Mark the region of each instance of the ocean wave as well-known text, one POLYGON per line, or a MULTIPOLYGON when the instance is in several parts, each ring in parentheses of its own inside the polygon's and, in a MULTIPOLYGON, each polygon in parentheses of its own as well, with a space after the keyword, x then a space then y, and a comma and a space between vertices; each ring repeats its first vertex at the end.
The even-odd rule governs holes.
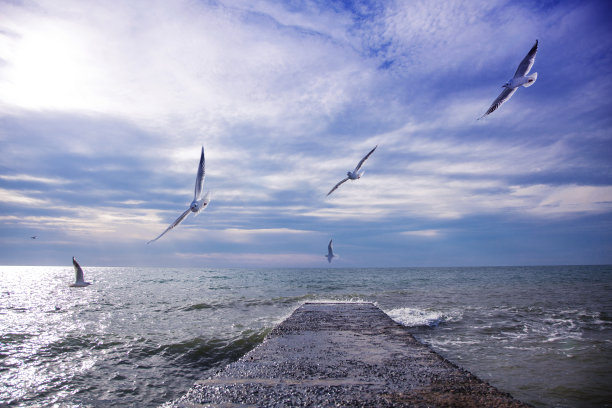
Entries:
POLYGON ((481 317, 474 321, 470 322, 469 327, 483 334, 493 336, 498 340, 511 339, 528 339, 539 342, 563 342, 581 339, 586 332, 600 332, 610 328, 611 323, 606 320, 603 312, 574 309, 557 310, 540 307, 519 308, 515 307, 506 308, 502 306, 490 310, 482 309, 475 312, 481 317))
POLYGON ((419 309, 415 308, 403 307, 385 311, 394 321, 408 327, 417 327, 421 326, 432 327, 436 327, 441 324, 454 320, 457 320, 461 317, 459 313, 446 313, 438 311, 419 309))
POLYGON ((232 338, 198 337, 188 339, 180 342, 167 344, 153 348, 149 348, 144 354, 159 355, 180 365, 204 366, 209 368, 221 365, 236 360, 262 342, 266 335, 269 333, 270 329, 263 329, 259 330, 246 330, 239 335, 232 338))
POLYGON ((0 335, 0 344, 3 344, 5 346, 12 344, 19 344, 24 342, 35 336, 27 333, 4 333, 0 335))
POLYGON ((233 277, 228 275, 215 275, 211 276, 207 276, 204 278, 209 279, 216 279, 225 280, 229 280, 233 279, 233 277))
POLYGON ((246 298, 234 299, 227 302, 200 302, 182 306, 170 308, 167 311, 179 310, 184 312, 211 309, 211 310, 259 307, 274 306, 298 306, 305 303, 324 303, 328 302, 343 303, 360 303, 367 302, 362 294, 346 294, 335 296, 325 296, 309 293, 308 294, 293 296, 283 296, 267 298, 246 298))
POLYGON ((190 311, 208 309, 215 309, 219 308, 219 306, 207 303, 197 303, 192 305, 191 305, 180 308, 178 309, 181 311, 190 311))
POLYGON ((45 346, 40 348, 37 353, 37 358, 44 356, 57 356, 66 353, 76 352, 82 350, 105 350, 114 348, 123 344, 119 341, 113 340, 105 340, 105 339, 93 334, 88 334, 84 335, 69 335, 51 342, 45 346))
POLYGON ((327 297, 309 300, 302 303, 367 303, 369 302, 359 295, 342 295, 344 296, 331 297, 327 297))
POLYGON ((248 299, 244 298, 237 301, 233 302, 232 306, 240 305, 249 307, 256 306, 264 306, 285 305, 298 304, 316 299, 316 295, 312 294, 304 294, 306 295, 290 296, 286 296, 267 298, 256 298, 248 299))

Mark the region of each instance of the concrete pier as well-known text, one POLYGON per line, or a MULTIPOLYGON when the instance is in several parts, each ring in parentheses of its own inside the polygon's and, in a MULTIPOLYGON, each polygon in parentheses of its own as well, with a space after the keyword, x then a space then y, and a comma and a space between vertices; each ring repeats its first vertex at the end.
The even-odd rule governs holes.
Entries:
POLYGON ((440 356, 418 341, 402 326, 396 323, 380 309, 370 303, 306 303, 272 331, 262 344, 212 377, 199 381, 182 397, 166 405, 175 408, 256 406, 261 407, 301 406, 324 407, 336 406, 377 407, 526 407, 527 405, 498 390, 440 356))

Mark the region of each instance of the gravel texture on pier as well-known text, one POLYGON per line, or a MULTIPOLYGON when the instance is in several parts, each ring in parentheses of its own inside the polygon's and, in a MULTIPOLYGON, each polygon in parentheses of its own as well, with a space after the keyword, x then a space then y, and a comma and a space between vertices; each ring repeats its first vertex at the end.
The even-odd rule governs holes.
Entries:
POLYGON ((306 303, 300 307, 287 319, 273 330, 260 345, 210 378, 199 381, 182 397, 163 406, 176 408, 257 406, 262 407, 304 406, 319 407, 343 406, 360 407, 528 407, 524 403, 482 381, 470 373, 445 359, 418 341, 404 328, 372 303, 306 303))

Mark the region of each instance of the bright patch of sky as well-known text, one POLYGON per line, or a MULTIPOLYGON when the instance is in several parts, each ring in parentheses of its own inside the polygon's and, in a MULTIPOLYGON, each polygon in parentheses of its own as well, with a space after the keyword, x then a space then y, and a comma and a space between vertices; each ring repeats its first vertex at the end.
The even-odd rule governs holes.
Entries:
POLYGON ((113 2, 54 0, 0 1, 0 264, 70 264, 73 254, 85 265, 219 266, 328 266, 325 255, 330 237, 338 254, 331 267, 450 265, 583 264, 612 263, 612 50, 611 5, 604 1, 390 1, 147 1, 113 2), (485 119, 478 121, 537 39, 540 45, 532 72, 539 72, 534 86, 519 89, 510 101, 485 119), (201 145, 206 148, 206 190, 211 190, 212 201, 203 214, 189 218, 152 245, 145 245, 175 220, 191 202, 201 145), (364 165, 362 179, 347 182, 327 198, 326 193, 376 144, 378 148, 364 165))

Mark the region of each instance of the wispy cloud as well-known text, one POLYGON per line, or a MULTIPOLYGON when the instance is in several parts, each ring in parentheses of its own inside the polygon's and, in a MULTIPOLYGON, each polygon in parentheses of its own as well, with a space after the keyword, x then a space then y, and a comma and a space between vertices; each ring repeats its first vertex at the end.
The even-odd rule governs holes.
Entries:
POLYGON ((401 232, 402 235, 411 236, 422 238, 435 238, 440 236, 444 234, 440 230, 432 229, 428 229, 426 230, 417 230, 405 231, 401 232))
POLYGON ((59 178, 53 178, 36 176, 25 174, 3 175, 0 174, 0 179, 12 182, 30 182, 35 183, 56 185, 61 184, 66 184, 71 182, 65 179, 59 178))
POLYGON ((567 185, 561 186, 539 185, 533 185, 525 187, 517 187, 513 189, 512 195, 523 199, 527 211, 532 214, 546 218, 550 217, 571 216, 591 214, 604 213, 612 211, 612 187, 608 186, 589 186, 567 185))
POLYGON ((312 231, 298 230, 286 228, 274 228, 252 229, 247 229, 229 228, 224 230, 210 231, 210 233, 217 235, 218 239, 224 241, 245 243, 254 241, 255 240, 265 239, 272 236, 281 237, 281 238, 293 235, 299 235, 301 236, 315 234, 319 234, 312 231))
POLYGON ((193 262, 193 261, 210 263, 215 264, 225 264, 230 263, 237 267, 288 267, 286 266, 297 267, 310 266, 319 262, 323 257, 319 257, 315 255, 306 253, 178 253, 177 257, 183 260, 193 262))
POLYGON ((35 194, 31 194, 0 188, 0 202, 22 206, 26 206, 30 207, 37 206, 39 207, 48 204, 48 201, 38 198, 31 196, 35 194))

